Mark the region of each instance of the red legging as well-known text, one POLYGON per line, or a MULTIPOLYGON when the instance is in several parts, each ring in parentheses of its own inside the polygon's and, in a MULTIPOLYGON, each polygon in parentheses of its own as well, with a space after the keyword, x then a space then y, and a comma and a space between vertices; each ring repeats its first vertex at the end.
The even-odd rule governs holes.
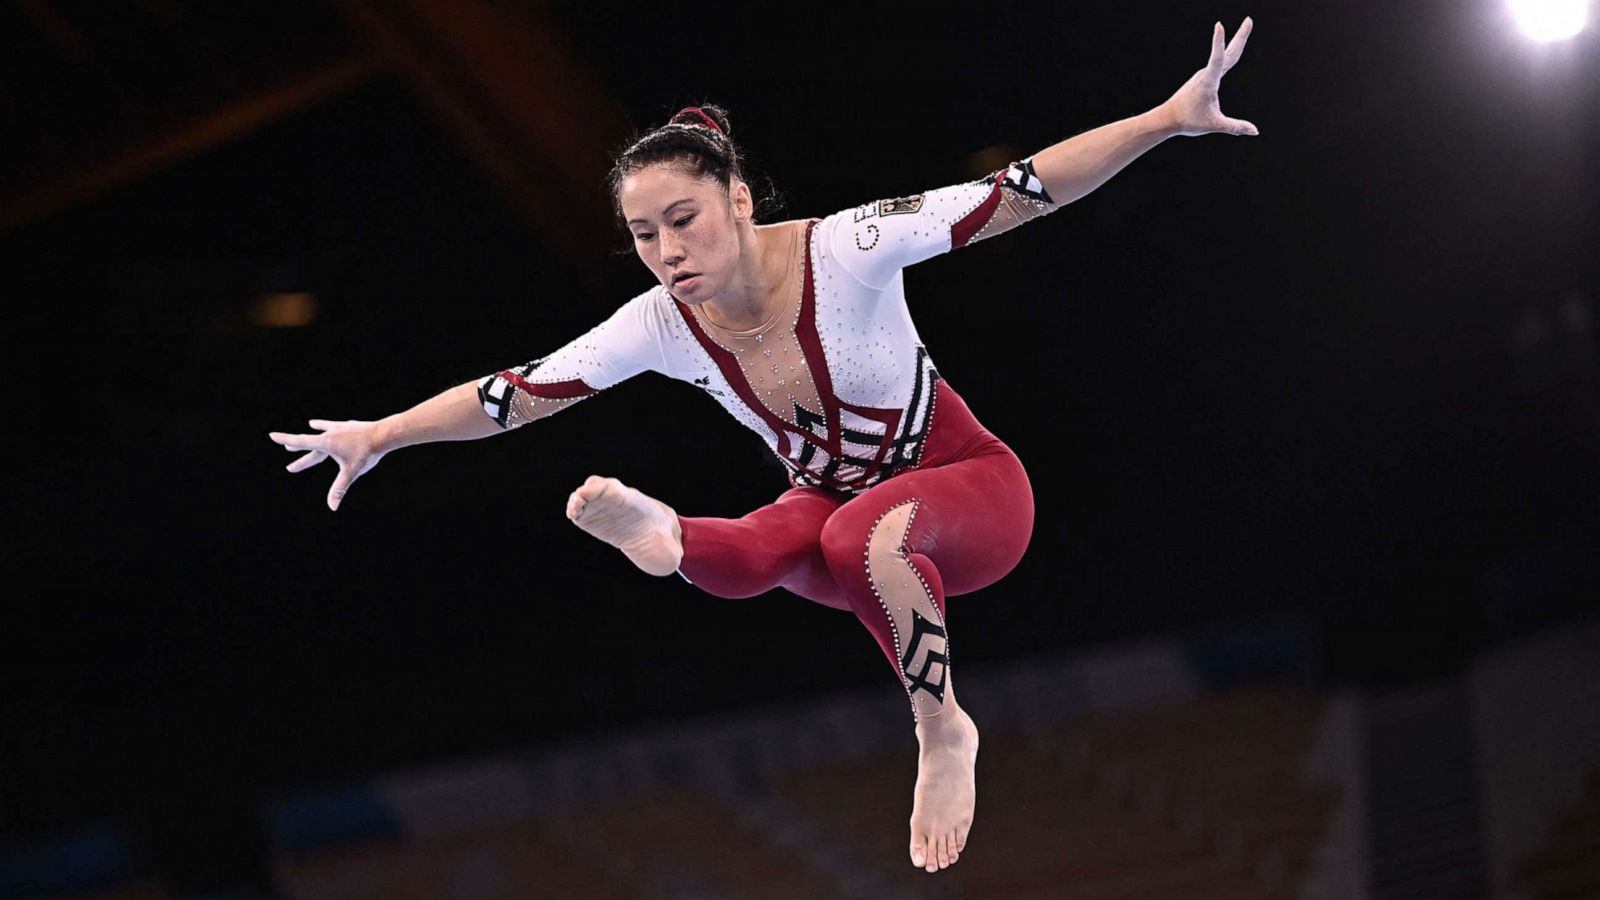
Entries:
POLYGON ((729 598, 751 597, 777 587, 822 604, 853 611, 873 634, 908 690, 916 714, 935 715, 942 709, 946 679, 945 597, 974 591, 998 581, 1018 563, 1030 539, 1034 511, 1031 487, 1022 465, 1010 448, 981 426, 958 395, 939 380, 933 421, 919 468, 895 476, 853 496, 815 487, 792 487, 774 502, 737 519, 680 517, 684 554, 679 572, 712 595, 729 598))

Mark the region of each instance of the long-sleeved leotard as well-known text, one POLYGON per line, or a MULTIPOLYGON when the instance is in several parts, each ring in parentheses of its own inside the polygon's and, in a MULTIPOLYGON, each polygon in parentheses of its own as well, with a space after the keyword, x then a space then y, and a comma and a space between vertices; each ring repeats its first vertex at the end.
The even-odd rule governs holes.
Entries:
POLYGON ((483 378, 478 387, 486 412, 504 427, 524 425, 648 369, 691 383, 708 393, 763 439, 789 470, 792 487, 775 502, 739 519, 681 517, 684 548, 682 575, 719 597, 753 596, 778 586, 823 604, 855 610, 894 664, 918 714, 935 715, 943 705, 949 657, 943 597, 993 584, 1018 562, 1031 534, 1033 504, 1027 477, 1012 451, 982 427, 937 372, 910 319, 900 274, 903 267, 1003 231, 1054 208, 1026 160, 979 181, 868 204, 805 223, 798 246, 801 288, 766 322, 745 332, 721 328, 659 286, 636 296, 603 323, 548 357, 483 378))

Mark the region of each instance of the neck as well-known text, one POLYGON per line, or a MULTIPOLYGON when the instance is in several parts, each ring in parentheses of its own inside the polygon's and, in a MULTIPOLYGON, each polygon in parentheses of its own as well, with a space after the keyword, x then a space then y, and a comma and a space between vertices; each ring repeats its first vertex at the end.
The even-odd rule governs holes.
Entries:
POLYGON ((735 274, 722 292, 705 302, 703 310, 715 324, 734 330, 743 330, 755 327, 766 321, 784 301, 782 288, 788 282, 794 263, 794 236, 791 225, 746 225, 739 229, 740 261, 735 274))

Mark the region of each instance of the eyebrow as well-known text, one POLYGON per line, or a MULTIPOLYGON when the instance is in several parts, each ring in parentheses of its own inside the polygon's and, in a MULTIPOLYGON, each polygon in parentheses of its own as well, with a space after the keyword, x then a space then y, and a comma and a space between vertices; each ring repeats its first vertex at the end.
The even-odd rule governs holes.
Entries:
MULTIPOLYGON (((692 202, 692 198, 684 198, 673 202, 666 207, 662 214, 665 217, 670 215, 673 209, 683 204, 692 202)), ((644 224, 649 224, 646 220, 639 218, 634 218, 627 221, 629 225, 637 223, 644 224)))

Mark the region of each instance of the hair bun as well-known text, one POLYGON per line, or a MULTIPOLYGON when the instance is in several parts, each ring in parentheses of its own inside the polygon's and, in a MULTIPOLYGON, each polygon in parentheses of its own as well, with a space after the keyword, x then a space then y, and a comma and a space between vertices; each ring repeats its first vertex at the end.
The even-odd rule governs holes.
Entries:
POLYGON ((670 117, 669 124, 710 128, 725 136, 731 136, 731 130, 726 111, 714 105, 706 104, 702 105, 686 107, 670 117))
POLYGON ((620 189, 624 181, 630 174, 655 165, 666 165, 683 174, 715 182, 727 193, 735 179, 749 183, 756 200, 756 209, 761 216, 776 215, 781 208, 781 201, 765 175, 757 175, 753 182, 747 174, 741 152, 732 135, 728 113, 721 107, 709 104, 683 107, 668 118, 665 124, 635 138, 632 143, 617 152, 606 182, 621 223, 620 189))

